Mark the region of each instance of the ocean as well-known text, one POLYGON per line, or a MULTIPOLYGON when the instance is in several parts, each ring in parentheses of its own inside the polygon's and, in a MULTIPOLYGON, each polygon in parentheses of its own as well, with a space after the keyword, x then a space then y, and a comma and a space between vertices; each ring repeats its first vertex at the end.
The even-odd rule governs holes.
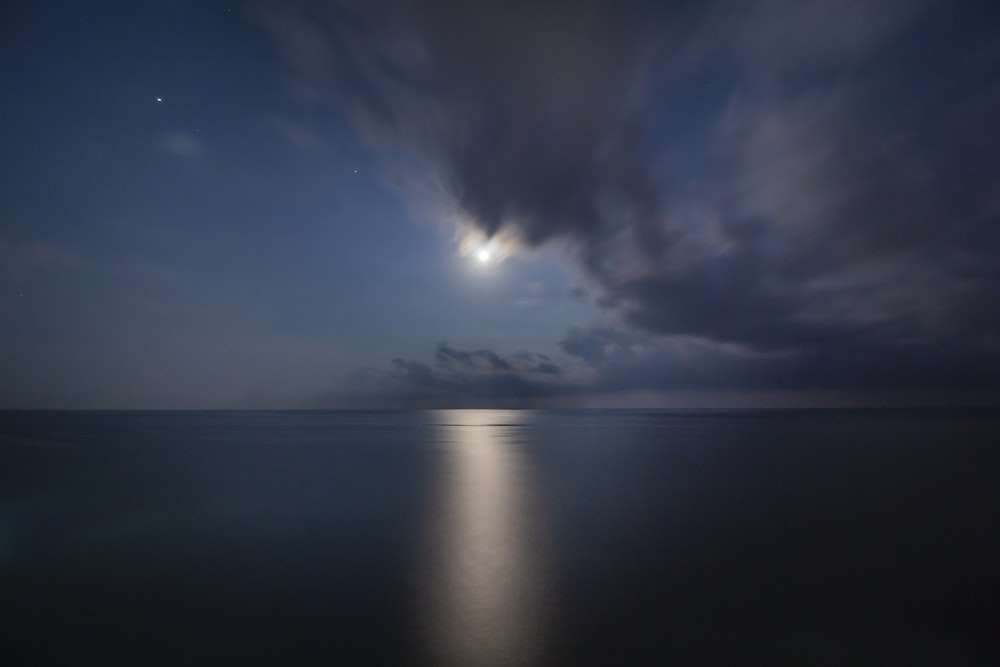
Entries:
POLYGON ((972 411, 554 411, 457 410, 394 412, 0 412, 0 607, 5 615, 4 664, 125 665, 639 665, 644 664, 933 665, 1000 665, 1000 414, 972 411))

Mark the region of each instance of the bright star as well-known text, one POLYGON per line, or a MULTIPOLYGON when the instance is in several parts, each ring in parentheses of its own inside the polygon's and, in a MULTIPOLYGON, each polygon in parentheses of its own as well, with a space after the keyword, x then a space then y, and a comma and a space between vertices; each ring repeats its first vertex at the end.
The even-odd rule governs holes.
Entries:
POLYGON ((163 100, 162 97, 156 97, 155 100, 158 103, 162 103, 163 100))

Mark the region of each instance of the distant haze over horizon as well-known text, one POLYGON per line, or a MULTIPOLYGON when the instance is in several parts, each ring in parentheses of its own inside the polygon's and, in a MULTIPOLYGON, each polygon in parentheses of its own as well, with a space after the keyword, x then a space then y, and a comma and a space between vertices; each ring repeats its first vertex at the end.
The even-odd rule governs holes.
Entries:
POLYGON ((172 0, 100 3, 11 1, 0 11, 0 164, 0 409, 565 408, 730 408, 1000 405, 1000 31, 998 3, 933 0, 672 1, 172 0))

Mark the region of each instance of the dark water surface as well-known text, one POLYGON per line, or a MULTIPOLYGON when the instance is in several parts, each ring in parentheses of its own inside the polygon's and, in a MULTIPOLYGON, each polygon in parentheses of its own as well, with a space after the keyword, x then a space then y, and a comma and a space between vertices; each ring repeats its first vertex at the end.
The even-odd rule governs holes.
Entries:
POLYGON ((1000 664, 1000 421, 995 414, 948 412, 522 412, 486 410, 396 413, 206 412, 0 412, 0 601, 12 664, 390 664, 473 665, 786 664, 819 665, 1000 664))

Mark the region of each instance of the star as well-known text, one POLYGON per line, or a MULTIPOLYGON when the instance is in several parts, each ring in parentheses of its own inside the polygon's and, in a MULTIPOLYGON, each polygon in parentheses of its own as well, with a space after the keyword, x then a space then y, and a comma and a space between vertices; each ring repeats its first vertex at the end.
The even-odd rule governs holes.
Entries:
POLYGON ((161 97, 156 97, 155 100, 157 103, 161 103, 163 102, 163 98, 161 97))

